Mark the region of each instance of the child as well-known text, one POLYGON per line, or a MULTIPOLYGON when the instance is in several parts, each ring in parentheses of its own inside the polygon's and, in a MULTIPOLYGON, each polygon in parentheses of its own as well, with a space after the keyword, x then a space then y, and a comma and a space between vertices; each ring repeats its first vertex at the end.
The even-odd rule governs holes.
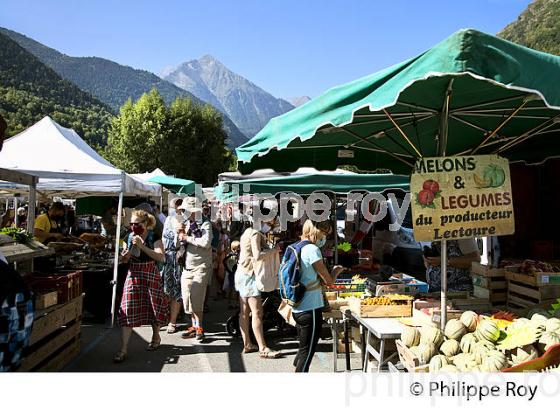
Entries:
POLYGON ((239 257, 240 245, 239 241, 236 240, 231 242, 231 252, 224 258, 223 263, 226 272, 226 276, 224 282, 223 290, 226 294, 227 299, 229 300, 228 309, 233 309, 236 307, 232 305, 232 300, 236 300, 235 293, 234 279, 238 261, 239 257))

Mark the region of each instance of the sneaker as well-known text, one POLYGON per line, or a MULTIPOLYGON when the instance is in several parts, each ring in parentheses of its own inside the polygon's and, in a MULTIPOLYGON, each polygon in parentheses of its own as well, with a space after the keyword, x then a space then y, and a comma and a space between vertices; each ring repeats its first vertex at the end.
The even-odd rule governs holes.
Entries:
POLYGON ((199 326, 196 330, 196 339, 199 343, 200 342, 204 341, 205 337, 205 335, 203 329, 200 327, 199 326))

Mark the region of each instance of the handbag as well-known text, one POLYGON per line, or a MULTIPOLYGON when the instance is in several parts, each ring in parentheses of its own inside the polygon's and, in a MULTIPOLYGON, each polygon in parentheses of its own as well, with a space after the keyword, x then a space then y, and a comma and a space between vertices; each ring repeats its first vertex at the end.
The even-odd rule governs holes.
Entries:
POLYGON ((293 316, 293 311, 292 306, 290 306, 286 300, 282 299, 282 300, 278 309, 278 313, 282 316, 287 323, 295 327, 296 326, 296 322, 293 316))

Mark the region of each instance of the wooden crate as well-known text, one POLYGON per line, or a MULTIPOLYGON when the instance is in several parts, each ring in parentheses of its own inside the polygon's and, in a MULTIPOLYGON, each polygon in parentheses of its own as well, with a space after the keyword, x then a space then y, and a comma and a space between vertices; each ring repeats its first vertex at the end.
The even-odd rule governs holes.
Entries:
POLYGON ((349 308, 353 313, 365 318, 392 317, 412 317, 412 300, 404 301, 404 303, 396 305, 364 305, 361 299, 350 299, 349 304, 349 308))
POLYGON ((429 372, 428 364, 421 362, 419 358, 400 340, 395 341, 400 362, 406 368, 408 372, 429 372))
POLYGON ((505 287, 501 289, 490 289, 483 287, 474 285, 473 288, 473 295, 477 298, 488 300, 490 304, 494 306, 497 305, 504 305, 507 300, 507 291, 505 287))
POLYGON ((556 286, 560 286, 560 272, 537 272, 533 274, 528 274, 520 272, 517 268, 511 267, 506 271, 506 280, 511 281, 520 282, 528 285, 539 286, 549 285, 556 286))
POLYGON ((484 265, 478 262, 473 262, 471 268, 471 274, 484 277, 505 277, 505 269, 501 268, 492 268, 487 265, 484 265))
POLYGON ((507 289, 507 282, 505 276, 492 276, 488 277, 476 275, 472 275, 472 279, 473 285, 487 289, 496 290, 507 289))
POLYGON ((58 293, 55 291, 45 293, 39 293, 35 295, 35 310, 42 310, 48 308, 57 304, 58 302, 58 293))
POLYGON ((506 276, 508 283, 508 291, 507 302, 509 306, 520 308, 530 308, 536 305, 551 303, 555 300, 560 297, 560 286, 555 279, 551 283, 550 278, 547 278, 547 273, 540 272, 533 275, 507 271, 506 276))
POLYGON ((30 337, 29 345, 26 351, 19 371, 59 371, 78 355, 80 348, 81 320, 83 301, 83 294, 66 303, 57 305, 46 309, 37 311, 30 337))

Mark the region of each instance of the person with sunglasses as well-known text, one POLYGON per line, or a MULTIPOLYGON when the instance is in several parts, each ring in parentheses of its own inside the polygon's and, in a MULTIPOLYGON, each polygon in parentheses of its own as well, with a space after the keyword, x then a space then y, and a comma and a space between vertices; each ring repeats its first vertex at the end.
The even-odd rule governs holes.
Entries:
POLYGON ((161 274, 155 262, 165 262, 165 254, 161 240, 156 239, 153 230, 156 222, 154 216, 143 210, 133 210, 130 225, 131 232, 126 240, 122 255, 122 261, 130 264, 125 282, 120 307, 118 313, 118 322, 122 329, 122 341, 121 350, 113 356, 114 363, 120 363, 127 359, 128 343, 134 327, 151 325, 153 333, 151 341, 147 346, 147 350, 156 350, 162 341, 159 332, 160 327, 168 320, 168 305, 164 294, 161 274))

